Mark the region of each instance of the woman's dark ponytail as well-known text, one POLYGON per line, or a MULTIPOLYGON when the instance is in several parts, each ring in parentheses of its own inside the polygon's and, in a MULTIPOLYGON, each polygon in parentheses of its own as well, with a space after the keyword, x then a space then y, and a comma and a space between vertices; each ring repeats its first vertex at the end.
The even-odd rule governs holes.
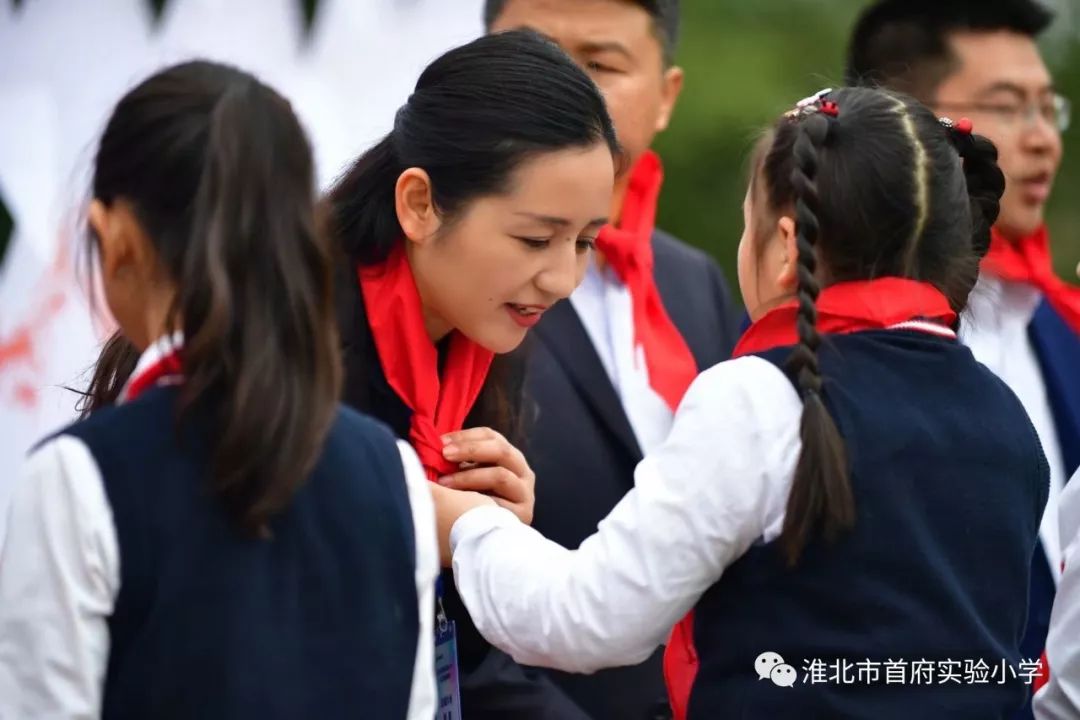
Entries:
POLYGON ((368 265, 377 263, 385 259, 394 245, 401 241, 402 231, 395 210, 395 190, 397 178, 405 169, 399 161, 392 132, 361 156, 335 184, 326 197, 329 224, 338 240, 339 246, 353 264, 368 265))
MULTIPOLYGON (((341 378, 333 301, 329 244, 317 222, 312 154, 306 137, 287 100, 246 73, 217 63, 191 62, 169 68, 148 79, 120 101, 103 135, 95 166, 94 197, 107 204, 121 197, 131 203, 176 291, 169 322, 184 333, 181 419, 197 407, 212 412, 213 463, 209 490, 221 500, 235 521, 249 532, 264 532, 271 517, 285 508, 316 462, 335 413, 341 378)), ((120 371, 130 366, 131 350, 115 339, 106 349, 105 358, 116 357, 101 386, 115 391, 120 371)))
POLYGON ((817 243, 820 231, 821 206, 816 182, 819 152, 826 143, 833 120, 820 112, 800 120, 794 144, 794 165, 790 180, 794 191, 798 260, 798 302, 797 329, 799 341, 786 362, 787 371, 795 377, 803 403, 800 431, 802 448, 787 506, 785 520, 779 543, 789 563, 795 564, 810 538, 819 530, 829 540, 854 524, 855 511, 844 444, 838 429, 822 398, 822 381, 817 352, 820 342, 815 305, 821 288, 816 274, 818 259, 817 243))

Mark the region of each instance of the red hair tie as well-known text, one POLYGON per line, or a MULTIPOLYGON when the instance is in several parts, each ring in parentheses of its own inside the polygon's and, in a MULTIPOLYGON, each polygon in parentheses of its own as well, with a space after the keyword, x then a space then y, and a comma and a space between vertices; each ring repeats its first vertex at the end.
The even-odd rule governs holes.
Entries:
POLYGON ((951 131, 955 131, 963 135, 971 135, 973 130, 973 122, 968 118, 964 117, 957 121, 954 121, 946 117, 941 117, 938 121, 942 126, 951 131))

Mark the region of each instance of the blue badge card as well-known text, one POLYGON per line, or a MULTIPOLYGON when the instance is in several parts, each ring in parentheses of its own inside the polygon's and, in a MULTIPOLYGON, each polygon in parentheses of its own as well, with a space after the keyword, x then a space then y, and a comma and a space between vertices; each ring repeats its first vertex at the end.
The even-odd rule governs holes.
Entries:
POLYGON ((438 592, 435 636, 435 662, 438 706, 435 720, 462 720, 461 709, 455 623, 447 618, 442 603, 442 593, 438 592))

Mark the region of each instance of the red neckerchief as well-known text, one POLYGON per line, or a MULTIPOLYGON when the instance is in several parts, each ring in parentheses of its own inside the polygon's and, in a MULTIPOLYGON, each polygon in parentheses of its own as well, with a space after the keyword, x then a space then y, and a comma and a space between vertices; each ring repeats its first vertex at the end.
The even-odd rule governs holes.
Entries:
MULTIPOLYGON (((952 328, 957 318, 945 296, 931 284, 898 277, 886 277, 874 280, 838 283, 822 289, 816 304, 818 315, 817 329, 822 334, 844 334, 873 329, 905 328, 955 338, 952 328)), ((693 610, 674 627, 663 660, 665 679, 675 720, 685 720, 690 694, 698 668, 698 659, 693 643, 693 610)), ((746 331, 735 348, 734 357, 797 344, 796 320, 798 309, 797 301, 792 300, 769 311, 746 331)))
POLYGON ((178 383, 182 377, 182 368, 181 359, 182 343, 174 338, 166 345, 163 340, 159 340, 147 353, 154 352, 160 356, 146 364, 141 360, 119 395, 118 403, 130 402, 148 390, 158 385, 178 383), (155 350, 160 342, 165 348, 159 352, 155 350))
POLYGON ((1035 287, 1041 292, 1051 306, 1075 332, 1080 333, 1080 287, 1072 285, 1057 277, 1053 271, 1047 229, 1044 225, 1031 234, 1012 242, 1003 237, 996 229, 992 230, 990 249, 981 262, 981 270, 1007 281, 1025 283, 1035 287))
MULTIPOLYGON (((817 328, 820 334, 845 334, 865 330, 891 328, 898 325, 922 320, 951 329, 956 320, 956 313, 952 310, 946 297, 932 284, 897 277, 886 277, 868 281, 841 282, 824 288, 819 295, 816 305, 818 315, 817 328)), ((733 356, 737 357, 773 348, 798 344, 796 325, 798 302, 793 300, 771 310, 748 328, 736 346, 733 356)))
POLYGON ((441 435, 461 429, 485 382, 494 354, 454 330, 450 336, 448 353, 441 379, 439 374, 437 351, 425 328, 420 297, 404 251, 400 246, 380 265, 357 268, 369 324, 383 371, 390 386, 412 411, 410 440, 431 480, 457 469, 443 457, 441 435))
POLYGON ((597 247, 631 294, 635 345, 643 349, 650 385, 673 411, 698 372, 696 362, 687 344, 665 310, 653 273, 652 235, 654 231, 657 201, 663 180, 663 172, 658 155, 648 150, 633 167, 621 211, 619 226, 606 225, 599 231, 597 247))

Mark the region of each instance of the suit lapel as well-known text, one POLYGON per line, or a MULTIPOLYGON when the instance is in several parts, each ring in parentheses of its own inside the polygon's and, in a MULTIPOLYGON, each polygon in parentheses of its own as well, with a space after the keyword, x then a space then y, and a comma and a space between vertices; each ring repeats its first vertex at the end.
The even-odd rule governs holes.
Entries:
POLYGON ((548 310, 535 332, 564 370, 577 390, 593 409, 599 418, 637 462, 643 456, 620 400, 585 328, 569 300, 562 300, 548 310))
POLYGON ((1041 368, 1054 420, 1065 467, 1066 480, 1080 467, 1080 371, 1080 338, 1044 300, 1037 310, 1029 327, 1029 334, 1041 368))

